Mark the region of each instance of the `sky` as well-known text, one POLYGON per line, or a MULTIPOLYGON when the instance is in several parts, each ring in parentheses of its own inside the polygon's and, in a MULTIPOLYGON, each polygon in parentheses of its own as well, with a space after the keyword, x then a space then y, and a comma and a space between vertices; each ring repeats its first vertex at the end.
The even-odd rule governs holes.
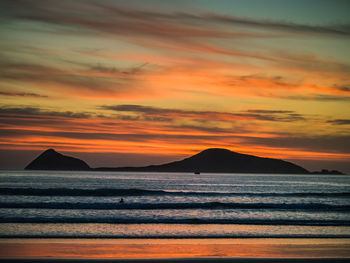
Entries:
POLYGON ((310 170, 337 169, 350 174, 350 2, 346 0, 191 0, 139 0, 118 1, 106 0, 0 0, 0 169, 21 169, 40 153, 49 148, 83 159, 92 167, 111 166, 136 166, 163 163, 187 157, 207 148, 226 148, 237 152, 292 161, 310 170))

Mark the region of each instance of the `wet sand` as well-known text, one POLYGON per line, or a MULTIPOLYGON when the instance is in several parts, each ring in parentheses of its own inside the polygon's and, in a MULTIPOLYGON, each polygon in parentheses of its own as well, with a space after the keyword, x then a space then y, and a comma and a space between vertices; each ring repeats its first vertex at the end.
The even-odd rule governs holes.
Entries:
POLYGON ((347 262, 350 257, 350 239, 344 238, 314 239, 308 238, 284 239, 286 238, 256 239, 250 239, 0 239, 0 262, 120 262, 227 262, 347 262))
POLYGON ((342 263, 349 262, 349 258, 342 258, 344 259, 336 258, 187 258, 165 259, 160 259, 0 259, 0 262, 19 263, 21 262, 26 263, 41 263, 45 262, 54 263, 79 262, 98 263, 158 263, 162 262, 167 263, 174 263, 178 262, 183 263, 192 263, 209 262, 227 263, 231 262, 236 263, 250 263, 259 262, 263 263, 267 262, 276 263, 300 263, 304 262, 309 263, 342 263))

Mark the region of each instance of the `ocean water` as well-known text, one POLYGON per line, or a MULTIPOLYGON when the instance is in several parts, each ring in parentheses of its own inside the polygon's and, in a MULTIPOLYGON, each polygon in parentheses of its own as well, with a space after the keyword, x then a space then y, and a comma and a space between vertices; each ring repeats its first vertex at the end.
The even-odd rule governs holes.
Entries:
POLYGON ((105 238, 202 238, 295 237, 343 237, 350 238, 350 175, 297 175, 267 174, 211 174, 167 173, 98 172, 15 171, 0 171, 0 237, 105 238), (122 197, 125 203, 118 203, 122 197))

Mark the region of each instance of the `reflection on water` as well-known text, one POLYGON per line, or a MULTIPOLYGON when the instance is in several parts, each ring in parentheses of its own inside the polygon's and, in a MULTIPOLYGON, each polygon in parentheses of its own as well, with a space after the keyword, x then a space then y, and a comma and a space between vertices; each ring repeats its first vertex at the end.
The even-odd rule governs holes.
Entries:
POLYGON ((13 240, 2 239, 0 242, 0 257, 8 257, 37 258, 41 257, 66 258, 148 258, 191 257, 350 257, 350 239, 161 239, 105 239, 74 239, 11 239, 13 240))
POLYGON ((134 237, 137 238, 144 238, 148 237, 153 238, 189 238, 193 237, 197 238, 220 237, 291 237, 350 237, 350 226, 299 226, 287 225, 283 226, 279 225, 258 225, 202 224, 96 224, 92 223, 86 224, 27 224, 5 223, 0 225, 0 236, 5 237, 12 237, 11 234, 15 232, 17 237, 69 237, 120 238, 134 237))

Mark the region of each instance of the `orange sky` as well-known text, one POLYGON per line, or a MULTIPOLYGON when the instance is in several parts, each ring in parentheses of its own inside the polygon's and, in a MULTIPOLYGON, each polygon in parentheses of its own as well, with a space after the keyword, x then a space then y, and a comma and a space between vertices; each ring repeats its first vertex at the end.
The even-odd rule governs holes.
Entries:
POLYGON ((316 6, 300 1, 217 1, 196 0, 192 1, 137 1, 12 1, 0 2, 1 23, 0 74, 0 168, 22 168, 41 151, 50 148, 85 159, 93 167, 155 164, 183 158, 209 147, 221 147, 244 153, 291 160, 312 170, 327 168, 350 172, 350 57, 349 4, 345 1, 323 1, 316 6))

